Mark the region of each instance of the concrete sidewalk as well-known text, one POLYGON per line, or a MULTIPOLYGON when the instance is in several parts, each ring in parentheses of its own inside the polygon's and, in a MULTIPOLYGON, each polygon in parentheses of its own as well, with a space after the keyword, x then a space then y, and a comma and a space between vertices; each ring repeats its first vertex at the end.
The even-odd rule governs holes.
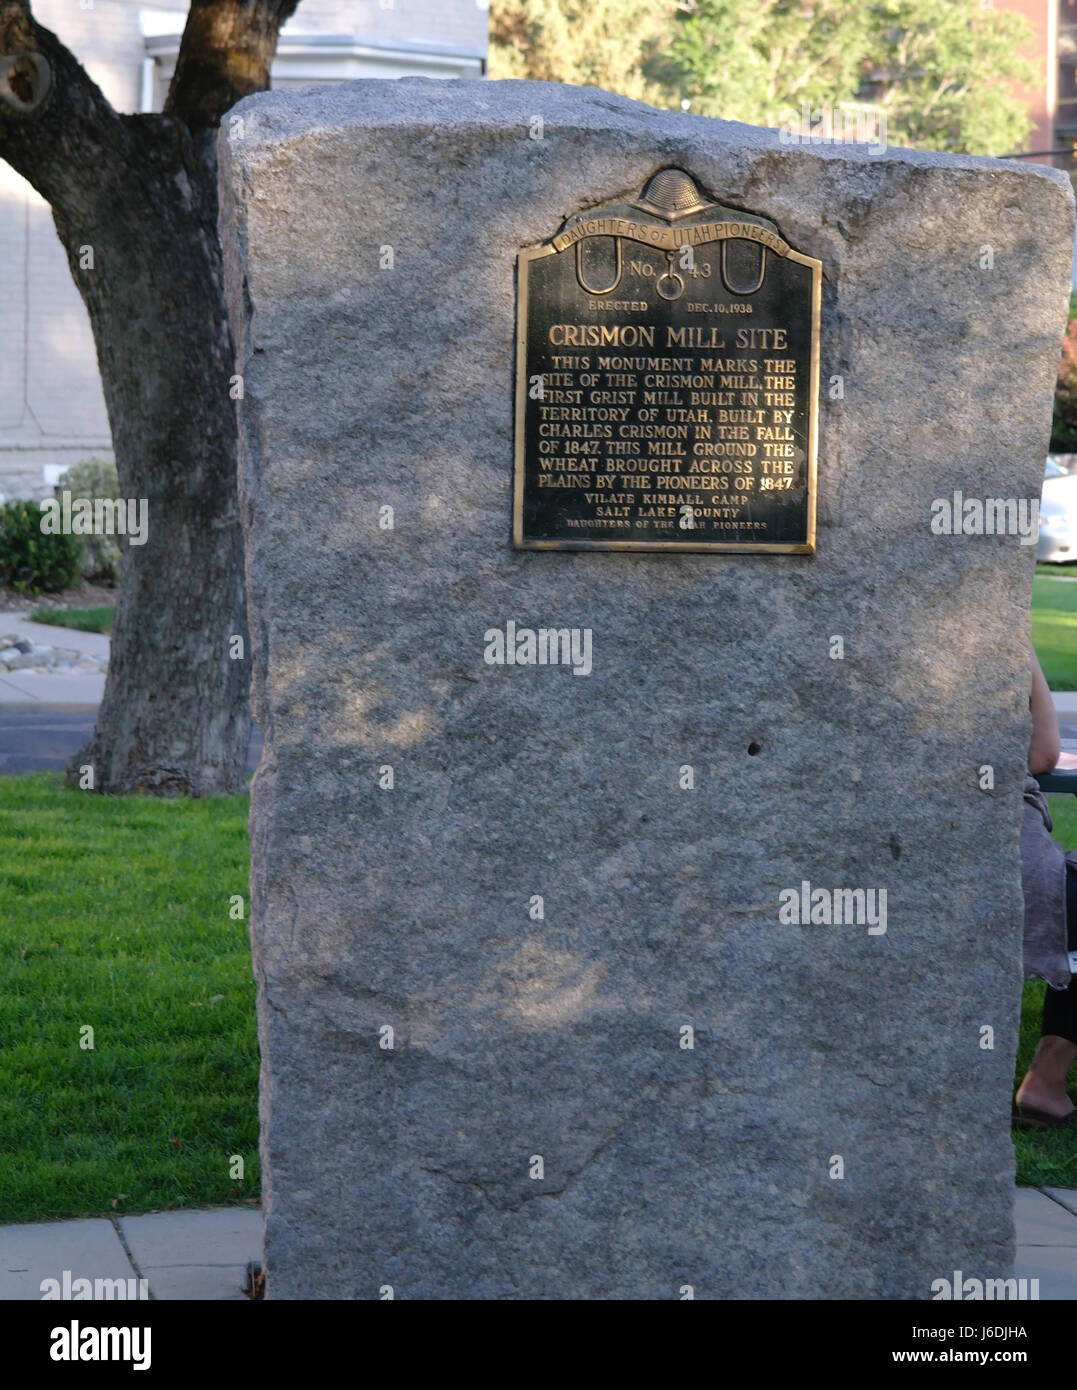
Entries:
POLYGON ((1017 1238, 1016 1273, 1018 1277, 1039 1279, 1039 1300, 1077 1300, 1077 1189, 1047 1187, 1038 1189, 1023 1187, 1016 1190, 1015 1219, 1017 1238))
MULTIPOLYGON (((260 1261, 261 1215, 258 1210, 229 1208, 0 1227, 0 1300, 40 1300, 42 1280, 80 1279, 147 1279, 150 1298, 166 1300, 228 1301, 244 1299, 248 1261, 260 1261)), ((1018 1188, 1014 1197, 1018 1247, 1015 1273, 1018 1278, 1039 1279, 1039 1300, 1077 1300, 1077 1189, 1018 1188)), ((951 1278, 952 1270, 940 1270, 937 1277, 951 1278)))
MULTIPOLYGON (((105 673, 74 670, 45 670, 30 668, 0 671, 0 706, 21 705, 87 706, 95 708, 100 702, 104 691, 105 673)), ((6 613, 0 613, 0 634, 16 636, 38 646, 66 648, 108 663, 110 639, 104 635, 30 621, 25 613, 6 613)))
POLYGON ((32 705, 44 708, 54 707, 96 709, 100 704, 104 690, 106 675, 89 672, 42 672, 32 669, 4 672, 0 677, 0 706, 21 706, 32 705))
POLYGON ((110 638, 106 635, 81 631, 70 627, 29 621, 27 613, 0 612, 0 634, 12 634, 26 639, 36 644, 64 646, 107 660, 110 649, 110 638))
MULTIPOLYGON (((71 1282, 80 1278, 117 1280, 146 1279, 151 1299, 221 1301, 245 1299, 248 1261, 261 1261, 262 1219, 258 1208, 226 1208, 158 1213, 131 1217, 103 1218, 0 1227, 0 1300, 40 1300, 42 1280, 53 1279, 62 1282, 68 1270, 71 1282)), ((137 1293, 138 1284, 128 1286, 137 1293)))

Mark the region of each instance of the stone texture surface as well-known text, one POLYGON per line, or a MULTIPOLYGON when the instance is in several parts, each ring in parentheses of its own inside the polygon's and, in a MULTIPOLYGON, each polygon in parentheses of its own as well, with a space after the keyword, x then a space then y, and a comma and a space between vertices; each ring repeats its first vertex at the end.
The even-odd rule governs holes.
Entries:
POLYGON ((1021 982, 1018 835, 1028 724, 1027 620, 1034 552, 1011 538, 933 536, 933 498, 1038 495, 1069 281, 1073 199, 1061 176, 1001 162, 849 147, 784 148, 776 133, 647 108, 593 89, 405 80, 261 95, 238 105, 222 138, 223 226, 246 397, 241 406, 255 712, 266 741, 252 799, 254 959, 259 988, 268 1297, 485 1299, 696 1298, 928 1298, 933 1277, 1009 1274, 1014 1253, 1009 1102, 1021 982), (824 267, 818 553, 813 557, 516 553, 510 547, 515 256, 578 210, 632 192, 667 164, 688 168, 719 200, 761 215, 824 267), (485 666, 483 633, 508 621, 593 629, 594 672, 485 666), (802 882, 888 890, 888 930, 778 924, 778 893, 802 882), (681 765, 695 766, 695 790, 678 788, 681 765), (994 765, 994 791, 978 789, 981 765, 994 765), (395 530, 378 529, 383 504, 395 507, 395 530))

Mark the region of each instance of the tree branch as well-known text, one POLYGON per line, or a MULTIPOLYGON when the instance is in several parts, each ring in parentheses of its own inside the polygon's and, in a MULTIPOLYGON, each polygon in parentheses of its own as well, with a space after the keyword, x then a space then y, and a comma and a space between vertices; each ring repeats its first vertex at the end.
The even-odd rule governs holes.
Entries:
POLYGON ((56 209, 61 210, 101 200, 108 192, 130 151, 131 131, 70 51, 33 18, 27 0, 0 0, 0 155, 56 209))
POLYGON ((192 0, 164 112, 181 120, 194 135, 217 125, 225 111, 241 98, 270 87, 270 67, 281 25, 294 13, 299 0, 192 0))

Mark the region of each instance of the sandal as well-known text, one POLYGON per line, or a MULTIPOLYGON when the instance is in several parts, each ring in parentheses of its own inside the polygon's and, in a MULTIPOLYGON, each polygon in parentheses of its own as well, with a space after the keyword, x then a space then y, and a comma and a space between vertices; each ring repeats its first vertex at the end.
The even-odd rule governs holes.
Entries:
POLYGON ((1022 1106, 1015 1103, 1012 1114, 1012 1124, 1017 1127, 1026 1129, 1043 1130, 1057 1129, 1073 1124, 1077 1124, 1077 1108, 1060 1117, 1029 1106, 1022 1106))

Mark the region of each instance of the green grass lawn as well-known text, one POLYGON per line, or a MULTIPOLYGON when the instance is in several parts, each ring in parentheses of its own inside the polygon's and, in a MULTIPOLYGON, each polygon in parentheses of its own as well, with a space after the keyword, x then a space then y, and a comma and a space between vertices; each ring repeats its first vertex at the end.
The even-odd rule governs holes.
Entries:
POLYGON ((247 797, 211 798, 193 801, 101 796, 66 789, 53 773, 0 778, 0 1109, 0 1223, 244 1201, 259 1194, 257 1095, 258 1055, 247 921, 229 918, 229 895, 248 893, 247 797), (229 1177, 230 1156, 245 1160, 245 1180, 229 1177), (93 1028, 93 1050, 79 1047, 85 1025, 93 1028))
POLYGON ((1038 565, 1034 580, 1031 613, 1031 638, 1049 686, 1053 690, 1068 691, 1077 690, 1077 581, 1077 566, 1054 566, 1038 565))
MULTIPOLYGON (((1027 1131, 1013 1129, 1012 1133, 1018 1166, 1018 1182, 1027 1184, 1077 1187, 1077 1135, 1072 1130, 1059 1133, 1027 1131)), ((1023 1075, 1036 1048, 1040 1034, 1042 1002, 1046 987, 1041 981, 1025 983, 1023 992, 1021 1025, 1015 1086, 1023 1075)), ((1055 795, 1047 797, 1054 826, 1054 836, 1065 849, 1077 848, 1077 797, 1055 795)), ((1069 1089, 1072 1098, 1077 1102, 1077 1082, 1071 1082, 1069 1089)))
POLYGON ((115 611, 115 605, 80 608, 77 607, 61 608, 37 607, 29 613, 30 620, 93 633, 110 634, 115 611))

